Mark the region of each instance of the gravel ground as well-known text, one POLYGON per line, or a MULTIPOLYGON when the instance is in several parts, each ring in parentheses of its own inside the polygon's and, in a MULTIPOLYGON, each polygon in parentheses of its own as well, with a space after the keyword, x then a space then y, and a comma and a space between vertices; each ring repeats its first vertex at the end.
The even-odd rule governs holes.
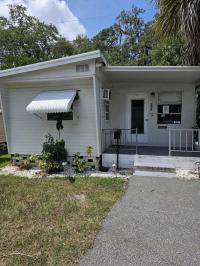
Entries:
POLYGON ((160 265, 164 266, 168 265, 185 266, 200 265, 200 181, 190 181, 174 179, 157 178, 131 177, 128 190, 122 200, 116 204, 109 214, 96 238, 93 249, 84 257, 80 260, 80 266, 120 266, 130 266, 135 265, 139 266, 148 265, 160 265))
MULTIPOLYGON (((71 168, 70 172, 70 176, 75 177, 84 177, 86 176, 107 178, 112 178, 119 177, 117 178, 129 179, 131 176, 132 178, 132 171, 130 170, 123 170, 116 172, 114 172, 110 171, 105 173, 97 170, 87 171, 85 173, 81 174, 76 174, 71 168)), ((40 170, 36 167, 29 170, 20 170, 19 167, 10 165, 0 169, 0 174, 5 175, 9 175, 9 174, 18 176, 22 177, 33 178, 41 178, 42 176, 42 171, 40 170)), ((66 173, 65 172, 61 172, 56 174, 50 174, 46 176, 50 178, 57 177, 66 177, 66 173)))

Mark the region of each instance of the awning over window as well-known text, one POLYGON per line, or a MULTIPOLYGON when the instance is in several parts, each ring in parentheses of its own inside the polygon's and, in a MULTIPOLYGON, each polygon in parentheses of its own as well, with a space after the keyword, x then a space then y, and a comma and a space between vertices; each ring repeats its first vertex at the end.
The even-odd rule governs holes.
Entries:
POLYGON ((76 96, 76 90, 67 90, 63 91, 48 91, 38 94, 26 108, 27 111, 33 113, 39 114, 46 113, 54 113, 69 112, 71 108, 73 102, 76 96))

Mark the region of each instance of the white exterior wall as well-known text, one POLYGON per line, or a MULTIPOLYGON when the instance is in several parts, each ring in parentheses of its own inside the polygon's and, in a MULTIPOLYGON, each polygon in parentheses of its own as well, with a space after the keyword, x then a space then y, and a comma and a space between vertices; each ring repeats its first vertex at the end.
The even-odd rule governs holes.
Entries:
POLYGON ((10 77, 5 78, 2 80, 1 93, 7 136, 9 153, 29 154, 33 153, 40 154, 45 137, 48 133, 52 134, 55 138, 58 138, 58 132, 56 128, 56 121, 47 121, 46 115, 42 116, 42 119, 30 113, 26 112, 26 107, 36 95, 43 91, 56 90, 61 90, 74 89, 79 91, 79 99, 74 102, 74 121, 63 121, 64 128, 61 132, 61 137, 66 141, 66 148, 70 157, 75 153, 80 151, 81 155, 86 155, 86 147, 91 145, 94 149, 93 156, 99 156, 97 141, 96 127, 95 104, 94 84, 93 79, 95 72, 95 60, 91 60, 89 61, 84 61, 77 64, 89 64, 89 72, 76 73, 76 64, 72 64, 48 69, 48 70, 35 71, 10 77))
POLYGON ((196 109, 195 102, 195 90, 194 85, 189 84, 167 83, 138 83, 133 82, 119 83, 113 83, 107 80, 101 68, 95 67, 95 60, 83 61, 77 64, 89 64, 89 72, 77 73, 75 63, 38 71, 34 71, 2 78, 0 82, 1 88, 2 105, 4 114, 5 126, 8 143, 9 153, 15 153, 28 154, 41 152, 41 145, 45 139, 45 135, 49 133, 58 138, 58 133, 56 129, 56 121, 47 121, 46 117, 40 119, 32 114, 26 113, 26 107, 36 95, 42 91, 72 89, 80 90, 79 95, 79 99, 74 105, 74 121, 63 121, 64 128, 61 132, 61 136, 66 142, 66 147, 70 156, 77 152, 85 156, 86 146, 93 146, 94 150, 93 156, 99 156, 101 153, 101 147, 102 129, 115 128, 129 129, 131 124, 127 122, 130 115, 130 110, 127 103, 129 95, 135 95, 139 93, 146 95, 147 101, 147 116, 144 118, 148 119, 147 126, 148 130, 147 134, 148 138, 146 145, 168 146, 168 129, 159 129, 157 123, 157 92, 178 91, 182 91, 182 121, 181 125, 167 125, 167 128, 171 127, 180 128, 192 128, 195 124, 195 113, 196 109), (112 99, 110 102, 110 121, 105 121, 105 107, 102 98, 102 88, 107 88, 112 90, 112 99), (150 96, 151 92, 155 92, 154 100, 150 96), (150 104, 153 103, 153 111, 150 111, 150 104))
MULTIPOLYGON (((96 68, 95 82, 96 86, 97 98, 97 116, 98 124, 99 140, 100 154, 101 154, 105 147, 103 147, 104 140, 103 142, 102 140, 103 136, 101 135, 103 134, 102 130, 105 129, 110 129, 111 127, 111 117, 109 121, 106 120, 105 111, 105 102, 102 97, 103 95, 103 89, 111 89, 112 85, 108 82, 102 72, 102 68, 96 68)), ((110 104, 111 106, 111 101, 110 104)))
POLYGON ((189 129, 195 126, 195 118, 196 106, 195 89, 194 85, 190 84, 174 84, 176 83, 162 84, 155 83, 149 84, 136 84, 132 83, 127 83, 113 84, 112 94, 111 109, 111 127, 114 128, 130 129, 130 122, 128 122, 127 117, 130 117, 130 111, 128 107, 128 99, 129 95, 134 95, 142 93, 147 96, 147 115, 146 119, 148 119, 147 126, 147 134, 148 140, 146 144, 147 145, 168 146, 168 128, 182 128, 189 129), (158 92, 171 92, 174 91, 182 91, 182 123, 179 125, 167 125, 167 129, 159 129, 157 122, 157 116, 158 92), (155 97, 152 99, 150 95, 152 91, 155 92, 155 97), (153 111, 150 111, 150 103, 154 104, 153 105, 153 111))
POLYGON ((69 79, 75 79, 73 78, 81 79, 79 78, 90 76, 95 74, 95 63, 94 59, 89 61, 85 61, 77 62, 77 65, 89 64, 89 71, 87 72, 76 72, 76 64, 71 64, 54 67, 48 68, 50 69, 41 70, 37 70, 30 72, 25 73, 3 78, 1 82, 7 82, 16 84, 17 83, 34 82, 45 81, 49 82, 50 81, 54 82, 57 80, 59 81, 69 79))
POLYGON ((61 132, 61 137, 65 140, 68 153, 70 156, 79 151, 83 155, 85 155, 86 147, 90 145, 94 147, 94 155, 97 156, 97 148, 94 105, 94 92, 92 78, 85 80, 84 79, 74 82, 70 82, 64 85, 59 83, 55 86, 51 85, 34 85, 26 87, 8 88, 7 89, 8 96, 7 97, 8 110, 7 115, 7 120, 9 136, 8 143, 9 141, 9 152, 12 153, 28 154, 35 153, 39 154, 41 151, 41 145, 45 140, 44 136, 48 133, 52 134, 55 138, 58 138, 58 132, 56 128, 56 121, 47 121, 46 116, 41 119, 26 111, 26 107, 36 95, 42 91, 53 90, 58 89, 56 90, 74 89, 79 90, 79 100, 75 101, 74 106, 74 121, 63 121, 64 128, 61 132))

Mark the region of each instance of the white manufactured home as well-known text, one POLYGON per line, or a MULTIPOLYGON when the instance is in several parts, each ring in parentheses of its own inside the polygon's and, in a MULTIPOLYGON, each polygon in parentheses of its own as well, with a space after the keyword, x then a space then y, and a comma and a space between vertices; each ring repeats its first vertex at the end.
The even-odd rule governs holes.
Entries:
POLYGON ((137 153, 142 154, 172 155, 176 153, 183 153, 192 154, 199 151, 199 132, 196 128, 196 98, 198 87, 200 83, 200 67, 181 66, 177 67, 151 67, 109 66, 100 51, 96 51, 16 68, 0 71, 1 102, 2 106, 4 123, 9 153, 30 154, 34 153, 40 154, 45 137, 49 133, 58 138, 58 132, 56 128, 56 123, 61 117, 64 127, 59 136, 65 140, 69 157, 79 151, 82 156, 86 155, 86 146, 93 146, 93 155, 96 159, 103 155, 103 164, 109 166, 115 161, 116 143, 119 142, 119 152, 125 156, 121 166, 127 166, 128 157, 137 153))

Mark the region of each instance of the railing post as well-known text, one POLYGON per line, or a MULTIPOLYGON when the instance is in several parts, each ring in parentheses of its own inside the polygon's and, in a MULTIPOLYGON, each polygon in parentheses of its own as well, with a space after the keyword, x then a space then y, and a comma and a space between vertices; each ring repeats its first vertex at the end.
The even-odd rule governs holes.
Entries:
POLYGON ((200 142, 199 144, 200 138, 200 131, 199 129, 197 134, 198 136, 197 142, 198 140, 198 150, 200 147, 200 142))
POLYGON ((102 129, 101 142, 102 153, 103 151, 104 153, 104 130, 102 129))
POLYGON ((138 129, 136 127, 136 156, 138 153, 138 129))
POLYGON ((185 130, 186 134, 186 151, 188 151, 188 134, 187 130, 185 130))
POLYGON ((194 151, 194 131, 192 129, 192 142, 191 143, 192 151, 194 151))
POLYGON ((169 156, 171 156, 171 128, 169 128, 169 156))

